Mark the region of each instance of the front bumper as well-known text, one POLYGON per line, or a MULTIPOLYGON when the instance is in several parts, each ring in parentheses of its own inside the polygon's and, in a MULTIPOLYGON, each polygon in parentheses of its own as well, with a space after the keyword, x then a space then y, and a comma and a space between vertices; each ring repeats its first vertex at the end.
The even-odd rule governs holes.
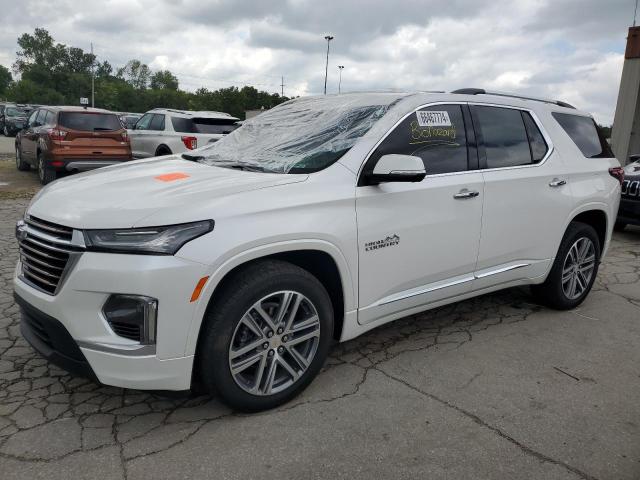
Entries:
POLYGON ((185 390, 190 388, 194 352, 186 352, 187 338, 197 302, 190 303, 190 297, 196 283, 205 274, 205 266, 172 256, 127 255, 91 252, 83 252, 55 295, 50 295, 26 283, 21 277, 21 263, 17 266, 14 277, 14 290, 24 318, 23 334, 32 346, 48 359, 69 371, 94 378, 104 384, 127 388, 161 390, 185 390), (115 334, 102 314, 102 307, 111 293, 123 293, 150 296, 158 300, 157 342, 155 346, 144 346, 115 334), (46 342, 46 338, 59 340, 46 342))
POLYGON ((14 298, 21 310, 20 330, 23 336, 31 346, 50 362, 74 374, 97 380, 91 367, 77 344, 63 325, 56 319, 33 307, 18 295, 14 293, 14 298))

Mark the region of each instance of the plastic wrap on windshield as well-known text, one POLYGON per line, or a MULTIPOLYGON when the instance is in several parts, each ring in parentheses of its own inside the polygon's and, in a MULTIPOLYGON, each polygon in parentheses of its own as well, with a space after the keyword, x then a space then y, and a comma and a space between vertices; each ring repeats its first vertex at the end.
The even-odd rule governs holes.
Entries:
POLYGON ((277 173, 299 173, 322 169, 334 162, 354 145, 388 110, 399 99, 399 95, 353 95, 310 97, 292 100, 265 112, 245 122, 243 126, 210 147, 202 150, 202 163, 219 166, 241 166, 277 173))

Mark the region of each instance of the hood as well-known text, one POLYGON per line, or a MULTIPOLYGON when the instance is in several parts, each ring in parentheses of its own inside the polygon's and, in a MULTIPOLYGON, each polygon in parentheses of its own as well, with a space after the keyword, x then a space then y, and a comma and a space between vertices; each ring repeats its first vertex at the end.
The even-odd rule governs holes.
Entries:
POLYGON ((213 205, 216 199, 253 190, 307 180, 308 175, 292 175, 252 172, 209 166, 175 157, 164 157, 156 159, 134 161, 124 164, 95 170, 57 180, 40 191, 34 198, 28 210, 29 215, 74 228, 125 228, 144 225, 144 219, 160 211, 179 212, 184 221, 202 220, 204 218, 190 218, 188 210, 196 207, 199 212, 208 205, 213 205))

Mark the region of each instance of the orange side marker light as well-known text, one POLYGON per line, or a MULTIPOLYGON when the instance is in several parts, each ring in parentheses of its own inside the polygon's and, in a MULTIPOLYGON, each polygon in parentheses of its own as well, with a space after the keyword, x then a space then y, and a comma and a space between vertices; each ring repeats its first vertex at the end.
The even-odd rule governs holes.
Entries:
POLYGON ((190 175, 180 172, 173 172, 175 173, 170 173, 159 175, 155 177, 153 177, 157 180, 165 182, 169 182, 183 179, 191 177, 190 176, 190 175))
POLYGON ((190 300, 191 303, 197 301, 205 285, 209 278, 209 276, 204 276, 199 280, 194 289, 190 300))

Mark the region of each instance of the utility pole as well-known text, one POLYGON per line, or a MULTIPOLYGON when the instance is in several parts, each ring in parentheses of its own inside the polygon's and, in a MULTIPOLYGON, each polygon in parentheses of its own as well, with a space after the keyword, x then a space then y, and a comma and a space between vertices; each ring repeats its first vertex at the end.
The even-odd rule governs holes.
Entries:
POLYGON ((636 24, 636 17, 638 5, 638 0, 636 0, 635 5, 634 14, 633 25, 635 28, 636 24))
POLYGON ((344 68, 343 64, 338 66, 339 70, 339 88, 338 92, 340 95, 341 91, 341 83, 342 71, 344 68))
POLYGON ((285 86, 284 82, 284 78, 282 75, 281 80, 281 96, 284 97, 284 86, 285 86))
POLYGON ((329 49, 330 41, 334 39, 334 37, 330 35, 328 35, 324 37, 327 42, 327 43, 326 66, 325 71, 324 94, 326 95, 327 87, 328 65, 328 63, 329 49))
POLYGON ((95 58, 93 55, 93 45, 91 41, 91 54, 92 58, 91 73, 91 105, 93 109, 95 105, 94 102, 95 97, 94 96, 95 72, 94 67, 95 69, 95 58))

